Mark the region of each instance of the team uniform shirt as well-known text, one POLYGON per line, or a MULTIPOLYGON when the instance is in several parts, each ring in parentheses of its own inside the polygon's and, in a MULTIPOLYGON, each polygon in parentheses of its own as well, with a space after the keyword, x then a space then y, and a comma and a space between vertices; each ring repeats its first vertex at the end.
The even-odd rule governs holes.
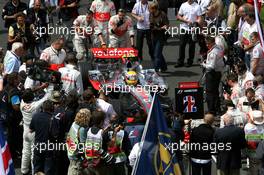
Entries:
POLYGON ((240 88, 238 84, 235 84, 233 88, 232 86, 232 92, 230 97, 234 105, 236 106, 238 103, 239 98, 243 96, 239 96, 241 95, 240 88))
MULTIPOLYGON (((184 17, 185 19, 189 21, 194 22, 196 21, 198 17, 202 15, 202 12, 200 6, 195 2, 194 2, 191 4, 190 4, 187 2, 186 2, 182 4, 180 8, 178 13, 179 15, 184 17)), ((183 29, 189 31, 190 31, 190 27, 189 25, 185 23, 181 23, 180 26, 181 31, 183 29)))
POLYGON ((119 15, 115 15, 110 18, 109 25, 109 31, 111 36, 120 37, 124 36, 128 31, 129 36, 133 36, 135 34, 133 28, 132 19, 130 17, 126 16, 125 17, 123 20, 124 21, 122 25, 117 27, 117 28, 114 33, 112 31, 113 27, 117 25, 120 20, 118 16, 119 15))
POLYGON ((10 74, 14 72, 19 72, 19 67, 20 69, 21 63, 20 59, 14 52, 10 51, 7 51, 5 56, 4 59, 4 73, 6 74, 10 74))
MULTIPOLYGON (((94 19, 98 25, 99 28, 102 32, 103 38, 104 38, 106 43, 108 43, 108 23, 110 19, 110 17, 115 15, 116 13, 116 11, 115 6, 113 2, 109 0, 94 0, 91 5, 90 9, 94 14, 94 19)), ((98 40, 94 42, 99 42, 98 40)))
POLYGON ((224 53, 223 51, 219 46, 215 45, 214 44, 213 48, 212 48, 208 51, 206 63, 204 64, 204 68, 205 67, 207 71, 209 71, 213 70, 217 72, 222 72, 224 68, 225 65, 223 59, 224 53))
POLYGON ((82 39, 86 38, 90 36, 97 35, 101 33, 101 31, 95 21, 93 19, 89 24, 86 19, 86 15, 82 15, 78 16, 74 21, 73 24, 75 26, 79 26, 82 31, 79 33, 75 32, 75 39, 82 39))
POLYGON ((150 24, 149 17, 150 15, 148 3, 144 4, 143 5, 141 1, 139 2, 137 2, 134 6, 132 12, 133 13, 139 16, 144 17, 144 21, 143 22, 137 21, 137 29, 146 30, 150 29, 150 24))
POLYGON ((59 69, 59 71, 61 74, 61 80, 63 84, 63 89, 64 89, 66 93, 68 93, 72 90, 77 89, 75 90, 79 93, 77 94, 82 94, 83 92, 83 86, 81 74, 76 68, 74 65, 67 64, 65 67, 59 69))
POLYGON ((66 53, 64 49, 62 49, 59 51, 56 50, 51 46, 49 47, 44 50, 43 51, 40 57, 40 59, 44 60, 51 64, 63 64, 66 57, 66 53))
POLYGON ((241 29, 241 36, 240 36, 241 38, 239 39, 242 44, 246 46, 250 44, 250 35, 254 32, 258 32, 257 25, 255 21, 254 24, 251 25, 249 24, 245 21, 242 26, 241 29))
MULTIPOLYGON (((264 73, 264 52, 260 43, 258 43, 253 49, 251 57, 251 63, 254 60, 258 59, 259 61, 257 65, 256 74, 257 75, 263 75, 264 73)), ((252 64, 251 67, 252 69, 252 64)))
POLYGON ((253 84, 254 76, 251 72, 247 71, 243 76, 238 76, 238 83, 240 90, 240 95, 238 96, 242 96, 241 97, 245 95, 245 90, 249 88, 253 88, 253 84))

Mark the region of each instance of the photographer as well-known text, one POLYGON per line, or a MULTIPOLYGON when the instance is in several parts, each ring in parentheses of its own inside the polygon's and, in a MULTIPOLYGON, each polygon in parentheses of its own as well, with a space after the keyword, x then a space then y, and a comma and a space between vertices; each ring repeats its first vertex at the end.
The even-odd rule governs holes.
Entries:
POLYGON ((126 174, 126 171, 125 164, 127 160, 128 151, 127 148, 128 148, 127 145, 129 141, 128 139, 128 135, 126 131, 124 129, 123 119, 115 115, 111 118, 110 122, 111 126, 110 125, 110 130, 108 131, 109 139, 111 140, 109 144, 108 145, 108 153, 112 155, 115 159, 115 162, 112 167, 110 175, 122 175, 126 174))
POLYGON ((34 40, 30 41, 33 43, 30 48, 31 55, 35 56, 34 52, 36 47, 36 49, 39 56, 41 53, 45 48, 45 44, 48 36, 46 31, 49 29, 47 29, 48 25, 48 20, 47 11, 41 8, 41 0, 34 0, 34 6, 26 11, 27 18, 26 19, 27 23, 30 24, 30 29, 33 37, 31 38, 34 40))
POLYGON ((206 82, 206 98, 208 109, 210 113, 216 114, 217 111, 219 106, 219 86, 222 75, 222 72, 224 68, 223 53, 223 52, 222 48, 221 48, 215 44, 215 38, 208 36, 206 39, 206 43, 209 50, 208 52, 206 61, 202 63, 202 65, 206 70, 205 80, 206 82))
POLYGON ((109 42, 109 47, 116 48, 118 48, 123 47, 121 48, 130 47, 128 46, 134 47, 134 35, 135 35, 133 27, 132 20, 129 16, 126 15, 126 11, 123 9, 119 9, 118 12, 118 14, 113 16, 110 18, 108 27, 109 29, 109 35, 110 39, 109 42), (130 44, 129 46, 129 42, 130 40, 130 44))
POLYGON ((254 83, 254 86, 256 97, 260 99, 264 100, 264 80, 263 76, 256 76, 253 83, 254 83))
POLYGON ((109 165, 112 165, 115 161, 115 160, 112 155, 108 154, 107 152, 107 148, 110 141, 109 138, 107 131, 103 130, 103 126, 105 118, 105 113, 101 111, 94 111, 92 114, 91 122, 91 126, 88 131, 87 133, 87 137, 85 143, 86 147, 85 148, 85 155, 87 162, 87 168, 88 174, 92 174, 103 175, 108 174, 109 170, 109 165))
POLYGON ((7 49, 10 50, 11 50, 11 47, 14 42, 19 42, 23 43, 24 47, 25 51, 26 50, 30 47, 30 42, 32 38, 32 36, 30 30, 30 26, 25 22, 25 18, 26 18, 25 14, 21 12, 16 15, 16 23, 11 25, 8 30, 8 38, 7 49))
POLYGON ((68 53, 65 62, 67 63, 65 67, 60 68, 59 71, 61 74, 62 87, 66 94, 68 94, 70 91, 75 89, 80 96, 83 92, 83 86, 81 73, 78 71, 77 66, 77 60, 75 54, 71 53, 68 53))

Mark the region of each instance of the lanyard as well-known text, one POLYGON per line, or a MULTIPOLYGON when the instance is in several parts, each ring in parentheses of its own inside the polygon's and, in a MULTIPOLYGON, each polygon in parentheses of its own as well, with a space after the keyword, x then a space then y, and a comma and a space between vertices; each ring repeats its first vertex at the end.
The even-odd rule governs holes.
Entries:
POLYGON ((141 14, 140 15, 145 13, 148 7, 148 4, 144 5, 147 7, 143 8, 142 2, 140 2, 140 12, 141 14))

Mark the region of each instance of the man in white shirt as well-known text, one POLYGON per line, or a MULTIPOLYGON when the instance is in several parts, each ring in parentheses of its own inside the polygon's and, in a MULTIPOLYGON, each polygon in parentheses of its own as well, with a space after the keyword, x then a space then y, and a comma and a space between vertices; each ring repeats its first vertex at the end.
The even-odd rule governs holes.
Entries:
POLYGON ((212 114, 216 114, 216 113, 219 108, 219 85, 221 80, 222 72, 224 68, 225 65, 223 59, 224 56, 222 48, 221 48, 215 44, 215 38, 209 36, 209 37, 206 38, 206 44, 209 50, 207 55, 207 59, 206 60, 202 65, 206 70, 205 81, 206 79, 206 98, 208 109, 212 114))
POLYGON ((41 60, 43 60, 47 61, 50 65, 52 70, 56 70, 56 72, 59 68, 64 67, 64 61, 66 57, 66 52, 63 48, 64 44, 64 40, 61 36, 60 38, 56 38, 52 43, 50 47, 49 47, 44 50, 43 51, 40 57, 41 60))
POLYGON ((16 42, 12 44, 12 48, 11 51, 7 51, 5 56, 4 59, 4 77, 6 74, 10 74, 14 72, 19 72, 19 69, 21 65, 20 56, 21 58, 24 54, 23 44, 19 42, 16 42))
POLYGON ((231 94, 228 94, 228 92, 224 92, 224 96, 225 100, 231 100, 234 105, 236 106, 240 97, 243 97, 239 95, 241 95, 240 90, 238 83, 238 76, 236 74, 232 73, 228 75, 227 76, 227 83, 229 87, 230 85, 231 89, 231 94))
POLYGON ((109 127, 111 117, 116 115, 116 113, 112 105, 113 104, 111 104, 107 102, 107 98, 103 92, 100 92, 100 95, 98 99, 96 99, 96 104, 97 108, 98 108, 104 112, 106 116, 105 119, 104 123, 104 127, 105 129, 108 125, 109 127))
POLYGON ((63 84, 63 89, 64 89, 66 94, 75 89, 79 95, 82 95, 83 91, 83 85, 81 73, 77 70, 76 63, 77 65, 77 60, 74 54, 70 53, 68 53, 66 59, 66 66, 59 69, 59 71, 61 74, 61 80, 63 84))
POLYGON ((263 102, 264 100, 264 80, 263 76, 259 76, 261 75, 257 76, 256 76, 254 80, 254 84, 255 92, 256 97, 262 100, 263 102))
POLYGON ((137 30, 136 41, 136 45, 138 52, 138 56, 142 61, 142 52, 144 39, 146 36, 147 46, 148 44, 149 53, 150 57, 154 59, 153 56, 152 48, 151 35, 149 17, 150 13, 149 10, 148 1, 146 0, 141 0, 134 5, 131 16, 132 15, 137 21, 137 30))
POLYGON ((195 2, 192 0, 188 0, 188 1, 182 4, 179 10, 177 17, 177 19, 181 21, 180 28, 180 42, 181 40, 179 51, 179 56, 177 65, 174 66, 177 67, 181 67, 184 65, 185 55, 185 49, 187 42, 189 45, 189 58, 187 62, 187 67, 188 67, 192 66, 195 53, 195 43, 192 38, 192 32, 191 28, 194 24, 195 23, 201 20, 201 16, 202 14, 200 6, 195 2))
POLYGON ((252 50, 251 57, 251 73, 256 76, 260 75, 264 75, 264 51, 260 43, 259 38, 259 34, 257 32, 253 32, 250 36, 251 44, 254 45, 253 52, 252 50))
POLYGON ((241 34, 240 38, 238 38, 239 43, 244 50, 245 52, 244 62, 246 63, 248 69, 250 70, 250 55, 254 46, 250 41, 250 35, 254 32, 258 32, 257 26, 255 18, 255 16, 254 12, 250 12, 252 13, 247 13, 247 14, 244 18, 245 22, 243 24, 241 28, 241 34))

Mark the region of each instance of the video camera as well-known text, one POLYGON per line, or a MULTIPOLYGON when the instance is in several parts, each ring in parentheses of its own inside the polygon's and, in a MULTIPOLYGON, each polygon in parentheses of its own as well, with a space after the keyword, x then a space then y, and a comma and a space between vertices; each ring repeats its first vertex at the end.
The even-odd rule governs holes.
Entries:
POLYGON ((51 70, 49 69, 49 65, 46 61, 40 60, 38 60, 38 61, 34 63, 32 67, 29 68, 28 73, 29 78, 30 78, 36 81, 45 82, 56 84, 61 84, 61 73, 56 71, 51 70))

